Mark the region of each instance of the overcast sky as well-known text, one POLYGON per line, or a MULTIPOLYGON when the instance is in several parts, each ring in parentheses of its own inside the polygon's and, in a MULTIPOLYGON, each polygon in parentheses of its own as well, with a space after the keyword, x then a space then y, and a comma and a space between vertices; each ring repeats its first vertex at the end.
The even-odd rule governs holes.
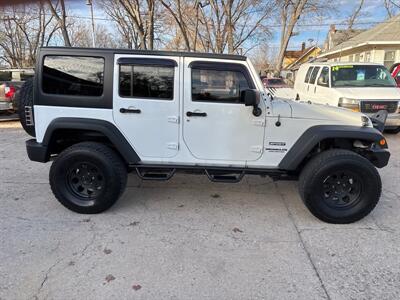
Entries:
MULTIPOLYGON (((292 37, 289 47, 290 50, 294 50, 300 48, 303 41, 309 44, 309 40, 312 39, 314 43, 323 44, 329 29, 329 24, 338 24, 343 23, 360 0, 331 0, 335 2, 335 7, 337 7, 337 12, 328 17, 319 19, 311 18, 301 20, 301 24, 297 28, 298 35, 292 37)), ((372 27, 375 22, 379 22, 385 20, 387 16, 385 9, 383 5, 383 0, 365 0, 363 11, 363 16, 356 22, 369 23, 356 26, 353 27, 360 28, 372 27)), ((88 6, 86 4, 86 0, 66 0, 67 5, 74 15, 87 17, 90 15, 88 6)), ((278 48, 280 35, 279 36, 280 28, 276 21, 272 21, 273 23, 271 26, 272 36, 269 45, 272 49, 278 48)), ((96 9, 96 0, 93 0, 95 11, 95 17, 102 18, 106 18, 100 10, 96 9)), ((106 24, 110 21, 102 20, 95 20, 96 23, 100 22, 106 24)), ((339 29, 344 27, 342 26, 336 26, 339 29)))

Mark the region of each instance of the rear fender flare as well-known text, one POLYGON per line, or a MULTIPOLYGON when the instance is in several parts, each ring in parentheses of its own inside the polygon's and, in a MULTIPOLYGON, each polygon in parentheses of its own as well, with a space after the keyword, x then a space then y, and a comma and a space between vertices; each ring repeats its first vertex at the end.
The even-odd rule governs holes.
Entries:
POLYGON ((57 130, 62 129, 67 129, 86 130, 95 131, 103 134, 111 141, 127 164, 134 164, 140 162, 140 158, 132 147, 123 135, 118 129, 115 125, 107 121, 103 120, 80 118, 57 118, 52 121, 49 125, 44 136, 42 144, 47 147, 50 144, 53 133, 57 130))

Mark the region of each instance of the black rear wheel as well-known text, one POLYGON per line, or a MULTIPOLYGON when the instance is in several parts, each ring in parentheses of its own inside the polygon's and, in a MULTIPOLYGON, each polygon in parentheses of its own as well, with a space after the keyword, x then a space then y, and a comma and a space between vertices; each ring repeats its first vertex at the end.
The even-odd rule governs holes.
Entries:
POLYGON ((346 150, 334 149, 322 153, 313 158, 305 167, 300 175, 299 184, 300 195, 311 213, 323 221, 331 223, 350 223, 361 219, 370 213, 379 201, 381 190, 381 180, 379 174, 374 166, 365 158, 353 152, 346 150))
POLYGON ((75 212, 88 214, 99 213, 108 209, 115 203, 123 192, 127 181, 127 172, 125 164, 115 151, 103 144, 92 142, 84 142, 73 145, 62 152, 53 163, 50 170, 50 184, 54 194, 61 204, 75 212))

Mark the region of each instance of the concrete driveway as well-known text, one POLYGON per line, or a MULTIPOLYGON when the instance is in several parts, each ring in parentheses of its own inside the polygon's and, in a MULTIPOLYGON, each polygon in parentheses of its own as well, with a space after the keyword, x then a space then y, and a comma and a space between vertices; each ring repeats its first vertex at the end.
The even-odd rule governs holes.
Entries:
POLYGON ((392 155, 390 165, 381 171, 384 189, 381 201, 371 215, 357 223, 349 225, 332 225, 321 222, 308 212, 299 198, 295 182, 273 182, 268 179, 248 175, 240 184, 210 183, 206 177, 178 175, 168 182, 142 182, 131 175, 125 194, 111 210, 99 215, 81 215, 68 211, 55 200, 48 185, 48 171, 50 164, 31 163, 25 154, 24 141, 28 138, 24 132, 11 124, 0 130, 0 299, 399 299, 400 289, 400 136, 387 135, 392 155))

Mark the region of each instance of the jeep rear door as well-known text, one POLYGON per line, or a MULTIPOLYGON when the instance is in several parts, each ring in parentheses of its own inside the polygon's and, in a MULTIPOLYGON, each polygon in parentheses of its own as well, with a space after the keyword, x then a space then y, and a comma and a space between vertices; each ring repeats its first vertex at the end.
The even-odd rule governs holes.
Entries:
POLYGON ((141 158, 147 157, 156 158, 166 158, 175 156, 178 152, 179 120, 179 57, 127 55, 115 55, 114 68, 113 117, 117 126, 129 141, 132 146, 141 158))
POLYGON ((208 59, 201 60, 193 58, 184 58, 184 96, 182 117, 183 125, 183 139, 192 155, 197 158, 206 160, 239 161, 243 162, 256 160, 262 155, 265 124, 265 109, 264 104, 261 100, 260 106, 263 114, 257 117, 252 114, 253 107, 247 107, 241 102, 240 94, 243 90, 256 88, 255 83, 248 69, 245 61, 230 61, 224 62, 208 59))

